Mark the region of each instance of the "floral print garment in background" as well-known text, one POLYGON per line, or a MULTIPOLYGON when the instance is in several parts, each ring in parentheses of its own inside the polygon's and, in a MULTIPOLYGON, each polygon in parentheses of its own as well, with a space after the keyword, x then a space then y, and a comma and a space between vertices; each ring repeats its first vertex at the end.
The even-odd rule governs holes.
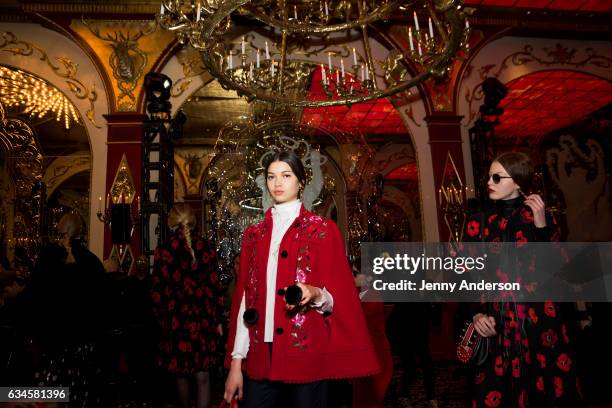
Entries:
POLYGON ((168 237, 168 244, 156 248, 154 255, 154 272, 152 280, 152 297, 155 311, 160 327, 160 346, 158 362, 161 367, 173 374, 192 374, 199 371, 206 371, 219 362, 218 340, 219 336, 217 329, 223 315, 224 301, 217 271, 217 261, 214 246, 193 234, 192 237, 193 257, 183 229, 179 228, 168 237))
MULTIPOLYGON (((579 390, 576 374, 576 365, 572 355, 566 325, 561 316, 559 305, 552 302, 538 303, 521 303, 509 301, 480 304, 473 312, 480 312, 495 316, 497 334, 490 339, 491 348, 486 363, 475 368, 473 408, 544 408, 561 407, 574 408, 580 406, 579 390)), ((547 213, 547 227, 536 230, 531 210, 522 204, 523 198, 517 199, 498 201, 495 209, 488 213, 471 216, 467 221, 464 241, 507 242, 517 242, 517 248, 530 241, 559 241, 558 227, 553 217, 547 213)), ((528 259, 515 259, 515 267, 528 269, 527 265, 534 264, 528 259)), ((498 274, 506 274, 502 269, 498 274)))

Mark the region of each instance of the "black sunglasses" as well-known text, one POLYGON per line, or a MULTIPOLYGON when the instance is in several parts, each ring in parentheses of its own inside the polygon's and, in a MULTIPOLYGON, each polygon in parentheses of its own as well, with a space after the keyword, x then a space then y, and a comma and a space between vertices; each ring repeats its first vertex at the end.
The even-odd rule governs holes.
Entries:
POLYGON ((499 184, 501 181, 501 179, 509 178, 513 178, 510 176, 500 176, 500 175, 496 173, 492 175, 490 175, 485 177, 487 182, 488 182, 488 180, 492 179, 494 184, 499 184))

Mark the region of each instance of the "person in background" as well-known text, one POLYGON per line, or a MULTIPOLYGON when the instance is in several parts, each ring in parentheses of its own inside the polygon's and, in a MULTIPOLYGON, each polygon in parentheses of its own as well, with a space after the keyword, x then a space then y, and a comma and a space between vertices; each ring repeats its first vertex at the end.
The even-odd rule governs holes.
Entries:
POLYGON ((154 263, 151 293, 155 315, 160 326, 159 365, 176 378, 180 406, 184 408, 190 407, 190 381, 195 378, 196 386, 196 408, 206 408, 211 404, 210 383, 210 371, 217 362, 219 354, 217 348, 218 337, 222 335, 222 319, 224 304, 221 287, 218 276, 216 254, 215 248, 192 230, 195 225, 195 217, 187 204, 176 204, 169 213, 168 224, 173 229, 166 243, 157 247, 154 253, 154 263))

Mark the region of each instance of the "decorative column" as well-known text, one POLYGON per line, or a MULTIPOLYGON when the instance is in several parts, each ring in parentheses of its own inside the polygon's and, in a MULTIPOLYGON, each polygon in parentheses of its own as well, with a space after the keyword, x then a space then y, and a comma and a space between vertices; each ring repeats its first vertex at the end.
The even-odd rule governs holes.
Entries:
MULTIPOLYGON (((459 197, 464 197, 465 175, 463 159, 460 123, 462 117, 448 112, 437 112, 425 118, 428 126, 435 186, 440 241, 449 241, 456 230, 462 228, 464 202, 458 202, 459 197), (452 224, 458 224, 455 216, 460 217, 458 226, 452 224)), ((456 358, 454 354, 454 341, 453 322, 457 309, 457 304, 450 302, 441 303, 441 322, 439 328, 432 333, 430 343, 433 359, 439 361, 447 361, 456 358)))
MULTIPOLYGON (((137 214, 140 200, 142 155, 141 146, 143 135, 143 126, 146 116, 142 114, 129 112, 104 115, 108 125, 108 134, 107 143, 108 147, 107 156, 106 197, 101 198, 105 203, 105 216, 111 217, 109 205, 113 203, 120 203, 129 204, 135 221, 139 219, 137 214)), ((137 225, 133 225, 133 232, 128 243, 124 246, 113 245, 111 237, 111 228, 105 228, 104 239, 104 258, 116 257, 124 271, 129 272, 133 265, 135 260, 140 254, 140 232, 137 225)))
POLYGON ((462 219, 452 219, 458 214, 454 214, 460 207, 465 206, 465 174, 462 149, 461 128, 461 117, 448 112, 437 112, 425 118, 428 125, 429 135, 429 141, 431 148, 431 158, 433 167, 437 206, 440 241, 448 241, 456 232, 462 230, 462 219), (455 225, 458 221, 461 225, 455 225))

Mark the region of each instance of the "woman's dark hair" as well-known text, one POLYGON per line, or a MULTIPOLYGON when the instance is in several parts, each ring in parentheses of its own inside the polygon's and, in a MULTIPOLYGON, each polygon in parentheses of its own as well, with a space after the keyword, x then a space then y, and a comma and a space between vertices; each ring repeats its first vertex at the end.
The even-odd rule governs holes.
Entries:
POLYGON ((284 150, 276 152, 274 155, 269 156, 264 164, 264 175, 267 177, 269 167, 273 162, 280 161, 287 163, 290 167, 292 171, 296 176, 302 187, 306 187, 306 171, 302 162, 298 156, 294 152, 290 150, 284 150))
POLYGON ((524 194, 528 194, 534 180, 534 166, 532 161, 527 154, 520 152, 507 152, 499 155, 493 160, 500 163, 520 188, 520 189, 524 194))

